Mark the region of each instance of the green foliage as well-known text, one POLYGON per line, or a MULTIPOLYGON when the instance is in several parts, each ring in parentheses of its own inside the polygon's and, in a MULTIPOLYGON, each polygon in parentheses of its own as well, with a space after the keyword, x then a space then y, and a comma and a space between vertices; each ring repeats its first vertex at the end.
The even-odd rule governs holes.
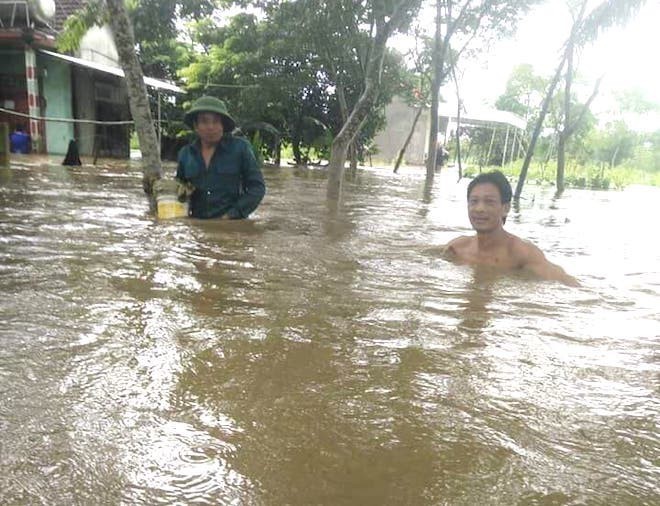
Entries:
POLYGON ((617 25, 621 26, 626 24, 639 10, 646 2, 646 0, 604 0, 591 11, 582 24, 579 36, 579 41, 581 45, 594 41, 601 32, 613 26, 617 25))
POLYGON ((638 89, 630 89, 615 93, 616 98, 620 111, 638 114, 642 114, 660 110, 660 104, 653 102, 646 97, 643 92, 638 89))
POLYGON ((127 5, 135 33, 138 53, 144 72, 148 75, 159 78, 174 79, 182 63, 186 63, 186 52, 182 43, 177 40, 178 33, 177 24, 181 25, 187 22, 205 18, 214 12, 215 4, 214 0, 128 0, 127 5))
MULTIPOLYGON (((570 147, 565 176, 566 187, 594 189, 619 189, 631 184, 643 184, 660 186, 660 131, 644 135, 631 130, 622 122, 612 122, 602 129, 592 129, 580 145, 582 149, 570 147)), ((471 162, 464 171, 467 176, 474 175, 481 165, 483 171, 498 168, 513 179, 517 178, 521 171, 522 161, 518 160, 500 167, 501 153, 492 156, 489 163, 485 163, 478 149, 485 141, 479 138, 479 130, 474 130, 471 135, 470 141, 477 143, 477 148, 466 143, 466 152, 471 153, 471 162)), ((546 155, 554 153, 552 138, 548 136, 539 145, 537 154, 529 168, 528 177, 529 181, 539 184, 554 185, 556 164, 553 158, 548 159, 546 155)), ((491 136, 484 128, 482 137, 491 136)))
MULTIPOLYGON (((629 185, 636 184, 660 186, 660 146, 649 140, 635 149, 633 156, 624 162, 611 168, 605 163, 598 163, 590 162, 583 165, 573 158, 569 159, 566 168, 565 182, 567 187, 579 189, 612 190, 624 188, 629 185)), ((555 166, 547 164, 540 160, 537 160, 529 166, 528 181, 540 185, 553 186, 555 182, 555 166)), ((521 159, 502 167, 495 165, 482 167, 481 171, 497 169, 505 173, 510 179, 515 180, 520 173, 522 164, 521 159)), ((478 164, 471 164, 464 168, 464 175, 471 178, 479 172, 478 164)), ((648 137, 660 139, 660 131, 648 137)))
POLYGON ((636 133, 630 130, 623 121, 619 120, 610 123, 606 125, 605 129, 599 130, 595 130, 589 137, 588 142, 591 149, 591 158, 596 162, 607 165, 611 168, 617 166, 634 155, 634 151, 638 141, 638 137, 636 133))
POLYGON ((547 85, 549 80, 540 75, 536 74, 531 64, 522 64, 515 66, 508 79, 505 91, 497 100, 495 105, 497 109, 512 112, 528 120, 528 131, 530 130, 537 116, 537 112, 543 99, 547 85))
POLYGON ((660 130, 654 132, 638 136, 638 142, 636 147, 632 156, 623 162, 621 166, 626 169, 635 168, 654 175, 654 177, 660 176, 660 130))
POLYGON ((56 43, 59 50, 63 52, 72 52, 77 50, 80 46, 80 42, 89 29, 95 26, 101 26, 107 22, 107 14, 103 0, 89 0, 82 8, 67 18, 63 26, 63 30, 58 34, 56 43))
MULTIPOLYGON (((300 0, 289 2, 261 2, 265 15, 259 19, 254 14, 240 13, 231 18, 226 25, 218 25, 213 20, 205 19, 190 25, 193 45, 202 49, 180 73, 187 82, 193 97, 203 94, 215 95, 226 101, 239 124, 244 126, 262 122, 273 126, 279 133, 280 139, 266 136, 262 139, 265 155, 273 157, 281 143, 290 144, 296 161, 302 163, 308 162, 311 151, 327 157, 331 143, 345 122, 341 104, 344 99, 349 112, 357 102, 364 87, 365 66, 371 38, 368 29, 368 10, 370 2, 323 2, 319 0, 300 0)), ((393 53, 387 53, 382 72, 382 84, 375 105, 357 139, 359 145, 366 145, 384 123, 384 106, 404 87, 405 71, 401 57, 393 53)))
POLYGON ((261 134, 259 130, 256 130, 253 135, 250 139, 250 143, 251 147, 256 159, 259 166, 262 166, 264 161, 263 154, 263 143, 261 138, 261 134))
MULTIPOLYGON (((178 31, 177 26, 187 21, 199 19, 208 16, 213 12, 216 2, 212 0, 127 0, 126 4, 135 34, 138 54, 144 73, 153 77, 174 79, 182 63, 187 63, 188 52, 183 44, 177 41, 178 31)), ((81 39, 92 26, 100 26, 108 22, 106 9, 103 0, 89 0, 85 5, 66 20, 62 32, 58 35, 57 46, 60 51, 72 52, 78 49, 81 39)))

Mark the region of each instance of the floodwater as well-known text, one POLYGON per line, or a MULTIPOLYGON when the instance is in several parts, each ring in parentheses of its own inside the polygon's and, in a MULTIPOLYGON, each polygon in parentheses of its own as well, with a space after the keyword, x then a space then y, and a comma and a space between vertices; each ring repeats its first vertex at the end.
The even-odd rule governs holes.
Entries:
POLYGON ((511 214, 507 229, 530 239, 584 284, 579 288, 449 264, 428 250, 468 231, 464 182, 448 169, 429 190, 419 169, 404 168, 398 177, 386 170, 363 170, 346 183, 343 206, 334 210, 326 205, 324 173, 318 170, 266 169, 268 195, 250 222, 155 220, 141 190, 139 167, 121 164, 65 168, 24 158, 0 172, 0 504, 22 504, 449 505, 652 505, 660 502, 660 401, 660 251, 657 228, 659 189, 638 187, 619 192, 568 191, 562 200, 552 201, 552 190, 529 186, 519 211, 511 214))

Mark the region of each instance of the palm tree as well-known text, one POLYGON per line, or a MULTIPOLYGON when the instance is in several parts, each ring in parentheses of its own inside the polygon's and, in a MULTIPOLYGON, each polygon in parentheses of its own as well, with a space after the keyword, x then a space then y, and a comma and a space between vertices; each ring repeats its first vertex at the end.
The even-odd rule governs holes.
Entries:
MULTIPOLYGON (((573 64, 574 53, 588 43, 596 40, 601 32, 614 25, 622 25, 628 22, 646 2, 646 0, 604 0, 586 15, 587 0, 582 0, 579 13, 575 18, 554 76, 549 85, 542 106, 523 164, 514 195, 515 200, 520 198, 533 153, 546 115, 565 66, 567 67, 565 78, 565 91, 566 95, 563 106, 564 124, 558 144, 557 195, 562 193, 564 185, 563 179, 565 158, 565 144, 581 120, 581 116, 574 120, 570 121, 570 96, 571 84, 576 70, 573 64)), ((582 111, 585 112, 598 90, 599 81, 582 111)))

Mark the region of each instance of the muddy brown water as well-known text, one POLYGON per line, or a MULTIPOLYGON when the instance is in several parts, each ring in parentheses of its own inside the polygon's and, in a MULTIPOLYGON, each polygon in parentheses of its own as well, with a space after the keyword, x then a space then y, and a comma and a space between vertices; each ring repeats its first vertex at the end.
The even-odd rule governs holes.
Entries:
POLYGON ((530 186, 518 211, 511 214, 507 229, 533 241, 584 284, 581 289, 449 264, 427 250, 469 230, 465 207, 466 181, 458 183, 450 168, 428 189, 421 170, 408 167, 393 177, 388 170, 366 169, 347 181, 341 209, 326 206, 324 172, 290 168, 265 170, 269 194, 249 222, 155 220, 141 191, 139 167, 125 163, 65 168, 27 157, 0 171, 0 504, 359 504, 472 505, 659 504, 660 252, 657 228, 659 189, 635 187, 619 192, 568 191, 563 199, 553 202, 551 189, 530 186))

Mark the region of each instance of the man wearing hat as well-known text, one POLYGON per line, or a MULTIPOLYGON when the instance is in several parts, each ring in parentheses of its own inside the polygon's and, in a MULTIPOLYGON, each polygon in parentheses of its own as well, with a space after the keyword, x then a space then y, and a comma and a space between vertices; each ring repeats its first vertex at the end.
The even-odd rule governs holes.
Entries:
POLYGON ((182 148, 178 155, 177 179, 189 188, 194 187, 190 196, 189 214, 196 218, 244 219, 257 208, 265 193, 264 180, 249 142, 243 138, 233 137, 231 133, 235 127, 235 122, 228 112, 224 102, 214 97, 204 96, 195 101, 192 107, 185 115, 184 120, 187 125, 193 128, 198 138, 192 143, 182 148))

